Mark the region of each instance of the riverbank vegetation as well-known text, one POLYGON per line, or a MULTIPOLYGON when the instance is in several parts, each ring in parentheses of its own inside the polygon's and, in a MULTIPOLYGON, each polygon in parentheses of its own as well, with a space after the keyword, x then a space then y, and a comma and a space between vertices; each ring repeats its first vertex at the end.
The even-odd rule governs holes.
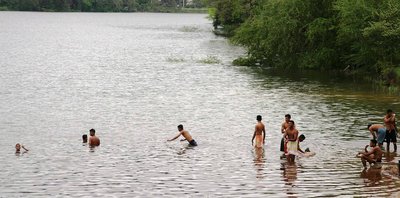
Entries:
POLYGON ((387 85, 395 84, 399 81, 400 69, 400 0, 351 0, 292 0, 288 1, 274 0, 216 0, 211 4, 216 10, 210 13, 213 20, 215 31, 229 37, 232 42, 245 47, 248 53, 246 57, 241 57, 233 62, 239 65, 256 65, 286 69, 311 69, 316 70, 339 71, 350 74, 363 75, 370 79, 379 81, 387 85))
POLYGON ((30 11, 69 12, 73 11, 82 12, 208 12, 204 7, 205 5, 202 0, 0 0, 0 10, 30 11))

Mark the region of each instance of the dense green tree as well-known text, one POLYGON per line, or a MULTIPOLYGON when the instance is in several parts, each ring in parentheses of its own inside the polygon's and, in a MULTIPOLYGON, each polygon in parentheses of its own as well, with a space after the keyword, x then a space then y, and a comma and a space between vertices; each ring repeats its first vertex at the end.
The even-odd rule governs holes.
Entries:
POLYGON ((26 11, 36 11, 40 10, 40 7, 39 0, 19 0, 18 7, 19 10, 26 11))
POLYGON ((400 74, 400 0, 350 0, 292 0, 288 1, 276 0, 261 0, 253 2, 242 0, 218 0, 210 4, 216 8, 216 12, 212 16, 216 28, 224 30, 234 43, 244 46, 248 52, 248 57, 235 62, 242 64, 259 63, 264 66, 269 66, 287 68, 303 68, 337 70, 368 73, 390 81, 394 79, 395 74, 400 74))
POLYGON ((378 1, 368 0, 348 1, 338 0, 335 7, 338 11, 338 34, 337 41, 343 52, 341 56, 345 63, 362 69, 380 73, 387 77, 399 66, 400 60, 400 2, 396 0, 388 0, 378 1))

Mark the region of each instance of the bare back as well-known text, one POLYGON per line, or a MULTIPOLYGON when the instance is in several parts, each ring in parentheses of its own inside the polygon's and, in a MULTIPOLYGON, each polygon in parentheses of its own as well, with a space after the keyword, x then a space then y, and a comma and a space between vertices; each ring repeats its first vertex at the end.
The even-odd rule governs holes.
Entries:
POLYGON ((188 141, 189 141, 189 142, 193 140, 193 139, 189 132, 185 130, 183 130, 180 132, 183 137, 188 141))
POLYGON ((378 131, 378 129, 383 128, 384 128, 386 127, 380 124, 374 124, 370 126, 369 130, 372 131, 378 131))
POLYGON ((265 127, 263 123, 262 122, 258 122, 255 127, 255 135, 262 135, 263 132, 265 132, 265 127))
POLYGON ((89 141, 89 145, 92 146, 99 146, 100 144, 100 139, 96 136, 90 136, 89 141))

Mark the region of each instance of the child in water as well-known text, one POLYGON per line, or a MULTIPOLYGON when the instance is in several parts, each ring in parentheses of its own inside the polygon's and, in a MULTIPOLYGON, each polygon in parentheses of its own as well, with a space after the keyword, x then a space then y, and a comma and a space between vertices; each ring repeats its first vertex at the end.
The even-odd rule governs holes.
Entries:
POLYGON ((21 148, 22 148, 26 151, 25 152, 30 151, 27 149, 22 145, 18 143, 15 145, 16 153, 20 153, 21 152, 21 148))

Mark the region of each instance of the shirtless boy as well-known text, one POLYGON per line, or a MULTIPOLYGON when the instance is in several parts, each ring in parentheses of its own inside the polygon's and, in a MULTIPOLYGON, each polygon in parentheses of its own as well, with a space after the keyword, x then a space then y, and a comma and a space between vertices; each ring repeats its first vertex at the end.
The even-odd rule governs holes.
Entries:
POLYGON ((256 124, 254 133, 252 139, 252 145, 254 145, 254 138, 255 140, 255 147, 258 148, 262 148, 262 147, 265 142, 265 127, 261 120, 262 120, 262 116, 261 115, 257 115, 256 121, 257 119, 257 124, 256 124))
POLYGON ((288 128, 289 124, 290 119, 291 121, 291 116, 290 114, 286 114, 285 117, 285 119, 281 126, 281 132, 283 136, 281 140, 280 151, 285 152, 286 152, 285 145, 284 137, 285 131, 288 128))
POLYGON ((286 153, 288 161, 290 162, 294 162, 295 160, 295 154, 297 154, 298 148, 298 131, 295 127, 295 125, 294 121, 290 120, 289 122, 289 126, 286 130, 284 135, 287 143, 287 153, 286 153))
POLYGON ((24 149, 26 153, 28 151, 30 151, 24 147, 24 146, 18 143, 15 145, 16 153, 20 153, 22 147, 24 149))
POLYGON ((197 146, 197 145, 196 141, 195 141, 187 130, 184 130, 183 125, 178 125, 177 127, 179 132, 180 133, 173 138, 166 141, 172 141, 176 139, 181 135, 188 141, 190 146, 197 146))
POLYGON ((96 136, 95 135, 95 131, 94 129, 90 129, 89 145, 90 146, 99 146, 100 144, 100 139, 96 136))
POLYGON ((387 148, 387 152, 389 152, 390 146, 390 142, 392 142, 394 147, 394 152, 398 151, 397 150, 397 146, 396 141, 397 143, 396 135, 395 120, 395 116, 394 112, 390 109, 388 109, 386 114, 384 118, 384 122, 386 129, 386 136, 387 148))
POLYGON ((371 139, 373 140, 370 140, 370 144, 365 146, 365 152, 360 152, 361 156, 361 160, 364 167, 365 169, 366 167, 366 162, 369 162, 370 166, 372 164, 376 165, 374 164, 381 162, 382 158, 382 153, 383 153, 380 147, 378 145, 377 147, 377 142, 375 139, 371 139), (368 146, 372 148, 371 149, 370 151, 367 150, 368 146))
POLYGON ((378 145, 382 148, 384 140, 385 140, 386 130, 385 126, 384 126, 380 124, 369 124, 367 127, 367 128, 370 132, 373 137, 373 139, 376 139, 378 143, 378 145))

